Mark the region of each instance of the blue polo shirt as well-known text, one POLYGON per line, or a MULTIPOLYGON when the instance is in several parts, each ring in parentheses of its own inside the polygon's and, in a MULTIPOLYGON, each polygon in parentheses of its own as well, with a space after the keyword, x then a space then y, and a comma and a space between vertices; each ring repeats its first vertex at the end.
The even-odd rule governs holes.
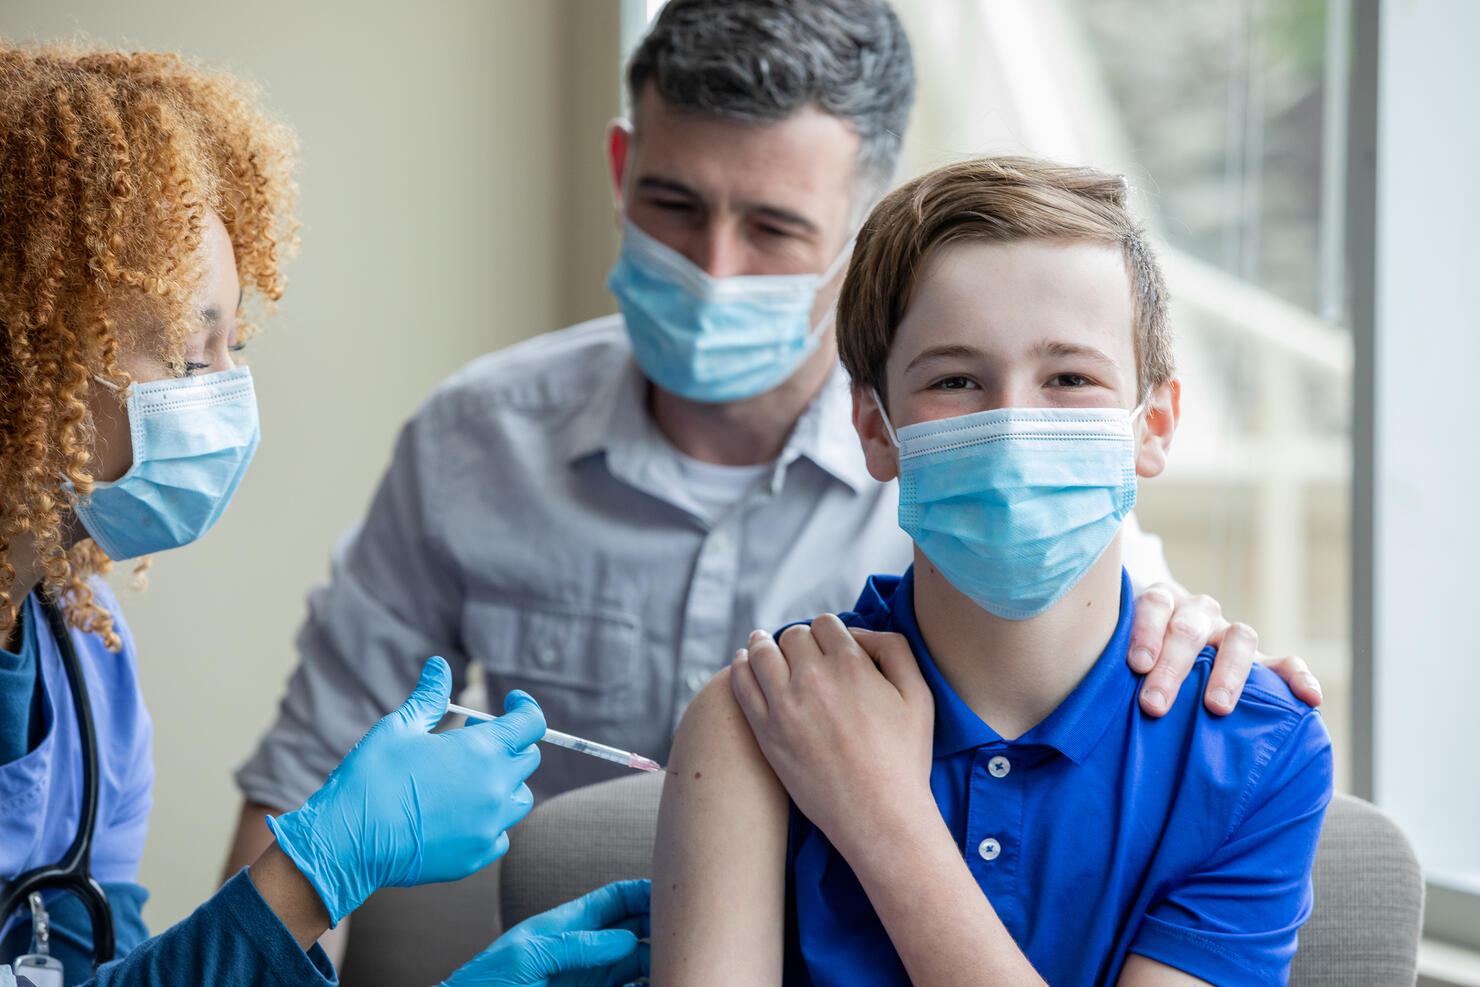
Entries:
MULTIPOLYGON (((1004 740, 962 701, 940 675, 922 640, 913 613, 913 570, 901 576, 872 576, 844 624, 905 635, 936 700, 931 791, 970 871, 1020 948, 1048 983, 1058 985, 1112 984, 1132 951, 1216 984, 1283 984, 1311 903, 1310 872, 1333 777, 1330 740, 1318 714, 1295 698, 1274 674, 1256 665, 1233 713, 1213 717, 1202 704, 1213 651, 1202 652, 1169 713, 1157 720, 1141 714, 1136 697, 1141 679, 1125 663, 1134 603, 1130 580, 1123 576, 1119 623, 1105 650, 1079 685, 1047 718, 1014 741, 1004 740)), ((909 984, 904 967, 852 870, 824 835, 792 806, 787 858, 788 903, 785 983, 789 985, 909 984)))

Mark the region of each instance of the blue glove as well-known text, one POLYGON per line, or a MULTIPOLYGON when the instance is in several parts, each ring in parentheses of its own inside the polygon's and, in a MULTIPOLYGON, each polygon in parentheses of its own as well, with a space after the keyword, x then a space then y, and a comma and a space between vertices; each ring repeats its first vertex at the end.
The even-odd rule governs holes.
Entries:
POLYGON ((515 690, 505 698, 503 717, 438 734, 428 733, 444 716, 450 695, 451 673, 445 659, 429 658, 417 686, 404 704, 374 725, 301 809, 267 820, 279 845, 316 889, 335 925, 379 888, 456 880, 482 869, 508 849, 506 830, 525 816, 534 801, 524 781, 540 763, 534 744, 547 730, 543 714, 531 696, 515 690))
POLYGON ((485 950, 453 974, 441 987, 616 987, 649 974, 649 953, 647 945, 638 941, 648 936, 650 885, 646 879, 615 882, 515 925, 485 950))

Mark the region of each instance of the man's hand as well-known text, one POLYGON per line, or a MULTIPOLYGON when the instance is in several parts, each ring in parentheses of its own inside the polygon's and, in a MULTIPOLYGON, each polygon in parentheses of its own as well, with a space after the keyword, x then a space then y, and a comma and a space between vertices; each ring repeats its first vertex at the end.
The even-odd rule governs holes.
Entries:
POLYGON ((783 631, 779 643, 764 631, 755 631, 732 665, 731 686, 764 755, 800 810, 826 834, 844 855, 869 845, 891 825, 915 826, 922 812, 935 811, 929 784, 934 714, 933 699, 907 643, 900 636, 847 628, 834 614, 819 616, 810 627, 798 624, 783 631))
POLYGON ((630 880, 612 883, 513 926, 483 952, 452 975, 441 987, 616 987, 648 975, 648 947, 638 941, 649 936, 649 881, 630 880))
POLYGON ((1303 660, 1295 656, 1272 660, 1257 651, 1258 634, 1246 624, 1228 622, 1222 615, 1220 603, 1206 595, 1191 595, 1175 585, 1158 582, 1137 598, 1128 654, 1131 669, 1146 676, 1139 696, 1143 712, 1157 718, 1167 712, 1203 646, 1211 644, 1218 648, 1203 700, 1210 713, 1221 715, 1231 712, 1242 692, 1254 660, 1259 661, 1282 678, 1300 700, 1313 707, 1321 704, 1322 696, 1319 683, 1303 660))

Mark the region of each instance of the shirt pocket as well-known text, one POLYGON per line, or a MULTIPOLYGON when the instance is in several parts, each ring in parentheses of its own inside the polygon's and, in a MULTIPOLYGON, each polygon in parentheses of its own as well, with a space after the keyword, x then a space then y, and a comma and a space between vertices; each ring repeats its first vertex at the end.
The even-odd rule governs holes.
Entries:
POLYGON ((645 690, 640 683, 637 657, 642 625, 634 616, 620 612, 583 610, 560 605, 469 601, 463 611, 463 641, 467 654, 486 671, 488 699, 498 713, 504 695, 513 688, 525 690, 539 702, 552 728, 578 733, 592 724, 621 724, 642 713, 645 690))

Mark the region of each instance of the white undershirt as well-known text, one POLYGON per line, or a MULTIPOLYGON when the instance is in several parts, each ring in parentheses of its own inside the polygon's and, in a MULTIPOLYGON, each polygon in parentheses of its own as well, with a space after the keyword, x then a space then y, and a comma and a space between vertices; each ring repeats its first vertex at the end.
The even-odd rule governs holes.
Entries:
POLYGON ((763 477, 769 476, 775 468, 774 463, 739 466, 722 465, 704 462, 679 452, 678 457, 680 469, 687 492, 716 518, 743 499, 746 493, 763 477))

